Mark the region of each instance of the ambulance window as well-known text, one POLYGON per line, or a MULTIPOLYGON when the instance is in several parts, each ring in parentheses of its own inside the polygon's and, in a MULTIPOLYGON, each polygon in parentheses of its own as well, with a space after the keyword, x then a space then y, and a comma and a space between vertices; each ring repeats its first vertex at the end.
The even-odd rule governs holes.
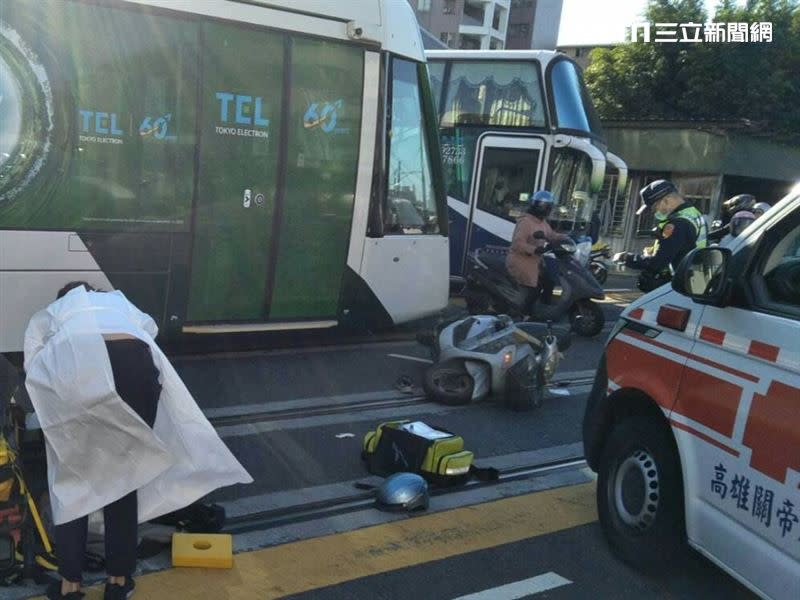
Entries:
POLYGON ((775 242, 768 245, 767 250, 767 255, 756 281, 756 290, 763 303, 800 317, 800 224, 794 219, 788 227, 775 230, 772 236, 768 236, 768 240, 775 242))

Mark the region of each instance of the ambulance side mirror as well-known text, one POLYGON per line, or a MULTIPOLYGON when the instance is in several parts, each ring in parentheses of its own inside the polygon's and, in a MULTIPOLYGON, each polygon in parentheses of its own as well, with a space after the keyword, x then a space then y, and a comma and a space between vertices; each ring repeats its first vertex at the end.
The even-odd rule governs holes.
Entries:
POLYGON ((729 266, 731 251, 727 248, 717 246, 693 250, 685 257, 679 266, 672 281, 672 286, 674 290, 698 303, 722 307, 727 305, 731 284, 729 276, 729 266))

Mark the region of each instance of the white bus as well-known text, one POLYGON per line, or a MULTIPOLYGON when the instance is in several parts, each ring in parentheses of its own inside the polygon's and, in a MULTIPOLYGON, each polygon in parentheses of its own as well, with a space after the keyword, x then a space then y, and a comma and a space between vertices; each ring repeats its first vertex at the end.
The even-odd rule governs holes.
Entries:
POLYGON ((589 226, 606 172, 618 174, 616 190, 623 191, 627 180, 627 167, 622 159, 608 152, 605 136, 578 66, 564 54, 539 50, 503 51, 427 50, 428 67, 436 102, 450 221, 451 275, 457 276, 462 273, 468 252, 489 244, 507 245, 511 240, 516 218, 524 212, 530 191, 549 188, 558 200, 550 222, 563 232, 584 233, 589 226))
POLYGON ((119 289, 158 321, 163 335, 332 327, 340 323, 395 324, 433 313, 447 305, 448 249, 446 208, 433 106, 417 22, 408 3, 391 0, 254 0, 246 2, 231 0, 3 0, 0 4, 0 352, 19 352, 29 316, 53 300, 58 289, 71 280, 85 280, 102 289, 119 289))

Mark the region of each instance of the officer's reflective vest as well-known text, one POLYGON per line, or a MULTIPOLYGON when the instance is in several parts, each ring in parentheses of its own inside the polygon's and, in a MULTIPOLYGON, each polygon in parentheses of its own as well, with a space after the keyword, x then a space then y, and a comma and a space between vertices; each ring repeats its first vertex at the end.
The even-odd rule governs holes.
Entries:
POLYGON ((706 222, 702 214, 695 206, 688 206, 676 213, 673 217, 683 218, 691 222, 695 228, 696 235, 695 248, 705 248, 707 245, 707 238, 708 232, 706 222))
MULTIPOLYGON (((659 230, 663 231, 664 226, 676 218, 683 218, 691 222, 695 229, 696 237, 695 244, 695 248, 705 248, 708 242, 707 238, 708 232, 706 222, 702 214, 695 206, 688 206, 675 213, 671 214, 669 219, 658 223, 659 230)), ((657 253, 660 240, 656 240, 653 246, 653 256, 657 253)), ((664 272, 672 272, 671 266, 664 268, 664 272)))

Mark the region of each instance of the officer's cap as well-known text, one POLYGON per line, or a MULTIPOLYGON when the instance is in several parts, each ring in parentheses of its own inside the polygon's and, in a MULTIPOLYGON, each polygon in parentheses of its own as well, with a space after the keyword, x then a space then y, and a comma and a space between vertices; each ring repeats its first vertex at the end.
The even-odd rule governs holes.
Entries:
POLYGON ((659 200, 671 193, 677 193, 677 189, 672 182, 665 180, 656 180, 641 189, 640 194, 642 202, 636 214, 640 215, 659 200))

